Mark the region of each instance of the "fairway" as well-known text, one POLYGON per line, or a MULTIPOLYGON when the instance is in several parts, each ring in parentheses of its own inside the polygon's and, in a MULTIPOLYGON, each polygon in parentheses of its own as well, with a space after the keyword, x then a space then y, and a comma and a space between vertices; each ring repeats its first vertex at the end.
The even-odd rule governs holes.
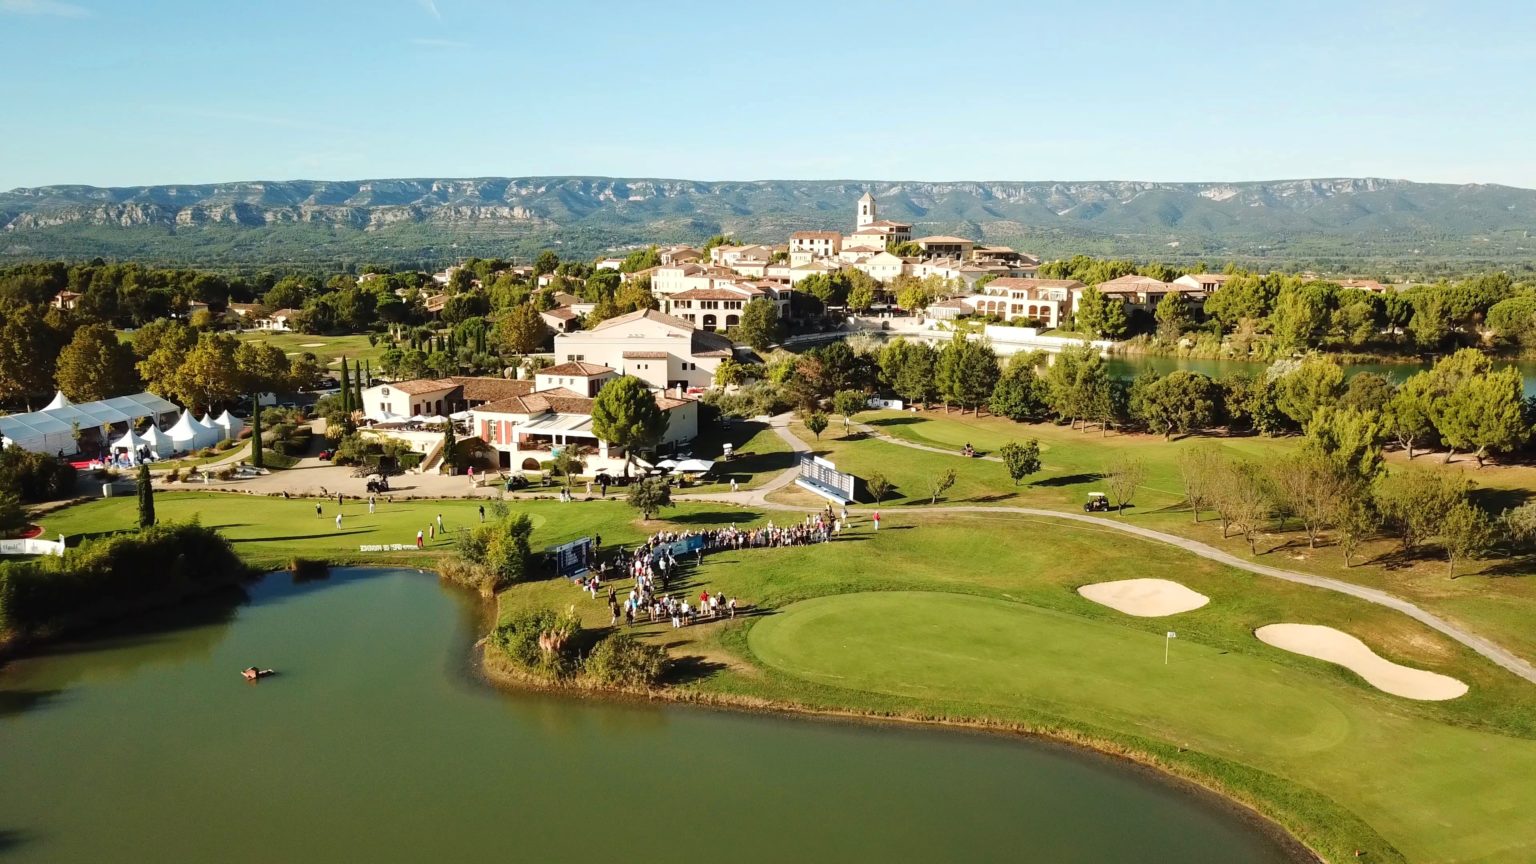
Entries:
POLYGON ((1334 679, 1183 639, 1174 642, 1171 663, 1163 666, 1163 635, 995 599, 930 592, 877 592, 808 599, 756 623, 748 634, 751 653, 771 668, 823 685, 917 699, 987 706, 1023 705, 1086 724, 1127 730, 1269 770, 1316 789, 1360 814, 1413 861, 1528 860, 1536 847, 1536 823, 1528 817, 1536 797, 1536 742, 1463 728, 1387 709, 1334 679))
MULTIPOLYGON (((461 499, 395 501, 380 497, 376 512, 369 515, 367 502, 347 498, 341 508, 342 528, 335 527, 336 499, 285 498, 214 492, 156 492, 156 515, 161 522, 196 520, 218 530, 231 540, 237 553, 258 566, 280 567, 296 556, 338 563, 406 563, 452 551, 459 531, 479 525, 479 507, 485 504, 488 518, 492 518, 490 501, 461 499), (418 530, 423 531, 427 552, 360 552, 361 545, 412 544, 418 530), (430 538, 438 513, 444 518, 444 530, 430 538)), ((594 533, 602 535, 605 546, 636 542, 668 525, 667 517, 692 527, 751 521, 757 514, 705 504, 684 504, 666 511, 663 518, 642 526, 634 510, 620 500, 561 503, 555 500, 509 501, 511 512, 529 514, 534 524, 534 550, 594 533)), ((82 538, 136 529, 137 499, 121 497, 91 501, 48 514, 40 521, 48 537, 64 533, 72 545, 82 538)))

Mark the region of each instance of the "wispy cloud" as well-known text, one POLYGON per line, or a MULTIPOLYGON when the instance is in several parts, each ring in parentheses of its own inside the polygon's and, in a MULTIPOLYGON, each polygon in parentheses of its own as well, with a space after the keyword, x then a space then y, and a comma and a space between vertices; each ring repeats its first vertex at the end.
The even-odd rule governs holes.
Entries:
POLYGON ((424 47, 455 49, 467 49, 471 47, 470 43, 458 40, 435 38, 413 38, 409 41, 413 44, 424 47))
POLYGON ((0 13, 16 15, 50 16, 76 19, 89 17, 93 14, 89 9, 59 0, 0 0, 0 13))
POLYGON ((417 0, 418 4, 435 18, 440 20, 442 16, 436 4, 435 0, 417 0))

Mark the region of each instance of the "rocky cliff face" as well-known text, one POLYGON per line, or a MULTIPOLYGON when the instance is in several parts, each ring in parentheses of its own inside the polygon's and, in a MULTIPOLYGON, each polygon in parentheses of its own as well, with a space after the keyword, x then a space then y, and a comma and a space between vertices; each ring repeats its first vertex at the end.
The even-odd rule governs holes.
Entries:
POLYGON ((47 186, 0 194, 0 254, 38 254, 54 236, 90 236, 132 251, 134 234, 114 235, 118 229, 153 229, 175 239, 155 240, 163 248, 191 248, 199 233, 232 229, 377 233, 410 231, 426 249, 455 232, 568 243, 585 254, 612 245, 702 238, 719 230, 767 242, 799 228, 849 228, 856 199, 867 190, 876 196, 882 217, 912 222, 918 233, 965 233, 1000 242, 1031 241, 1036 251, 1068 251, 1067 246, 1096 254, 1268 254, 1318 245, 1338 254, 1445 254, 1460 249, 1529 257, 1522 242, 1536 226, 1536 191, 1489 185, 1456 186, 1370 178, 1311 179, 1253 183, 801 181, 713 182, 645 178, 533 177, 505 178, 250 182, 205 185, 123 187, 47 186))

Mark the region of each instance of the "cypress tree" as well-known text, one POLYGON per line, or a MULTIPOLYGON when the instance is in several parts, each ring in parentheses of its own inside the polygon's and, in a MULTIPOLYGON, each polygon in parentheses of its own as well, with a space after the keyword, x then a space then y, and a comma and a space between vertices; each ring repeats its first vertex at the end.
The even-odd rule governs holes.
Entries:
POLYGON ((354 366, 354 379, 353 386, 354 390, 352 404, 354 410, 362 410, 364 405, 362 395, 364 387, 363 378, 360 372, 354 366))
POLYGON ((257 468, 262 468, 264 456, 262 441, 261 416, 261 408, 259 404, 259 394, 252 394, 252 465, 257 468))
POLYGON ((147 529, 155 524, 156 519, 152 484, 149 466, 147 462, 140 464, 137 480, 139 512, 139 526, 141 530, 147 529))
POLYGON ((340 390, 341 408, 343 413, 350 414, 352 410, 352 391, 350 386, 347 362, 344 356, 341 360, 340 375, 340 390))

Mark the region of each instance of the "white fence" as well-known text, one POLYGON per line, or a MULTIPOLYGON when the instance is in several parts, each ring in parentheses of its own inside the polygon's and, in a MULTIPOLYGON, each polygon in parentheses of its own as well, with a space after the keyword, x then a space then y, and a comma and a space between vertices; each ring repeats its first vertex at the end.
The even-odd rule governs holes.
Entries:
POLYGON ((57 541, 51 541, 36 539, 0 539, 0 555, 63 555, 65 544, 62 537, 57 541))

